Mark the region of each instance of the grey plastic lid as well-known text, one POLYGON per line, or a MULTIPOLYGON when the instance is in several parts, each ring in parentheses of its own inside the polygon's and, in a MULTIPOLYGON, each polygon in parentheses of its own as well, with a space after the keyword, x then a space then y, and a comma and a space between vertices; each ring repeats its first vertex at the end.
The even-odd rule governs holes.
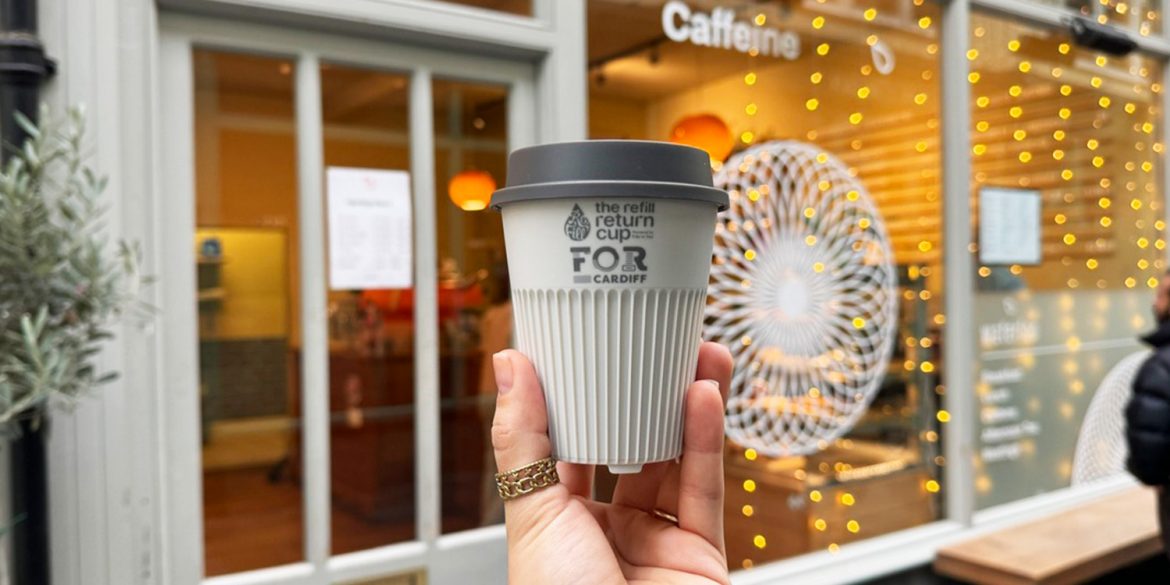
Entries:
POLYGON ((728 207, 729 199, 726 192, 713 186, 709 155, 705 151, 692 147, 662 142, 623 140, 595 140, 549 144, 523 148, 512 152, 508 162, 507 185, 493 194, 490 207, 497 210, 510 203, 533 200, 596 197, 628 197, 701 201, 715 204, 721 212, 728 207))

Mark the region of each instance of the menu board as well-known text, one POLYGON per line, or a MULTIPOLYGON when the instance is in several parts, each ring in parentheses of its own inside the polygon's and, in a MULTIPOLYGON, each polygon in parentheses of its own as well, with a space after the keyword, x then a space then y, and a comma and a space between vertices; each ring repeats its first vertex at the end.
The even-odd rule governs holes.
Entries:
POLYGON ((979 203, 979 238, 980 262, 985 265, 1001 265, 1010 264, 1035 265, 1041 263, 1041 197, 1039 191, 989 187, 981 189, 979 203))
POLYGON ((336 290, 407 288, 412 287, 412 217, 409 172, 403 171, 333 167, 329 167, 326 172, 329 242, 329 288, 336 290))

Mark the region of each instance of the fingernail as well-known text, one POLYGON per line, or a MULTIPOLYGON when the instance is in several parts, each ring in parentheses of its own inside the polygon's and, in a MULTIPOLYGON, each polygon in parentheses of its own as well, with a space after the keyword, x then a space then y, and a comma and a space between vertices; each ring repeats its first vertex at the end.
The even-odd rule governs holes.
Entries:
POLYGON ((493 366, 498 392, 501 394, 505 393, 511 389, 513 380, 513 374, 511 360, 502 352, 493 355, 493 366))
POLYGON ((711 379, 705 379, 707 380, 702 380, 703 382, 708 383, 712 385, 718 390, 720 387, 718 381, 711 379))

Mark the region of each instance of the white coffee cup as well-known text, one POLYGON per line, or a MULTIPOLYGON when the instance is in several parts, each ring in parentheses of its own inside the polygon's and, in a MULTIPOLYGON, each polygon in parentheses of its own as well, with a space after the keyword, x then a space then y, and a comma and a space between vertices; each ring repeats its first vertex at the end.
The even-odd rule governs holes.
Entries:
POLYGON ((717 213, 727 207, 728 195, 712 186, 708 154, 698 149, 666 143, 635 141, 587 141, 538 146, 517 150, 510 155, 507 186, 496 193, 491 205, 502 212, 518 349, 532 360, 545 392, 553 457, 566 462, 607 465, 615 473, 635 473, 646 463, 673 459, 681 454, 683 404, 687 387, 694 379, 717 213))

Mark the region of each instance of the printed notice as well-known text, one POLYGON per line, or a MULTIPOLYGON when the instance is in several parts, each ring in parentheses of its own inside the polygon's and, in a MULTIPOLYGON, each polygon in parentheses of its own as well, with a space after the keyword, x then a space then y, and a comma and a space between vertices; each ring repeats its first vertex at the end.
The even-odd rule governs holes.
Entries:
POLYGON ((327 171, 327 188, 329 247, 329 288, 336 290, 406 288, 412 287, 412 218, 409 173, 404 171, 330 167, 327 171))
POLYGON ((1013 365, 994 367, 998 362, 983 360, 984 364, 992 364, 992 367, 983 367, 979 374, 978 394, 980 405, 980 426, 979 441, 980 457, 984 463, 1019 460, 1026 450, 1027 440, 1041 435, 1041 425, 1039 421, 1026 417, 1019 405, 1020 384, 1025 380, 1025 370, 1013 365))
POLYGON ((1005 265, 1010 264, 1035 265, 1041 263, 1041 197, 1039 191, 989 187, 981 190, 979 204, 979 238, 980 262, 985 265, 1005 265))

